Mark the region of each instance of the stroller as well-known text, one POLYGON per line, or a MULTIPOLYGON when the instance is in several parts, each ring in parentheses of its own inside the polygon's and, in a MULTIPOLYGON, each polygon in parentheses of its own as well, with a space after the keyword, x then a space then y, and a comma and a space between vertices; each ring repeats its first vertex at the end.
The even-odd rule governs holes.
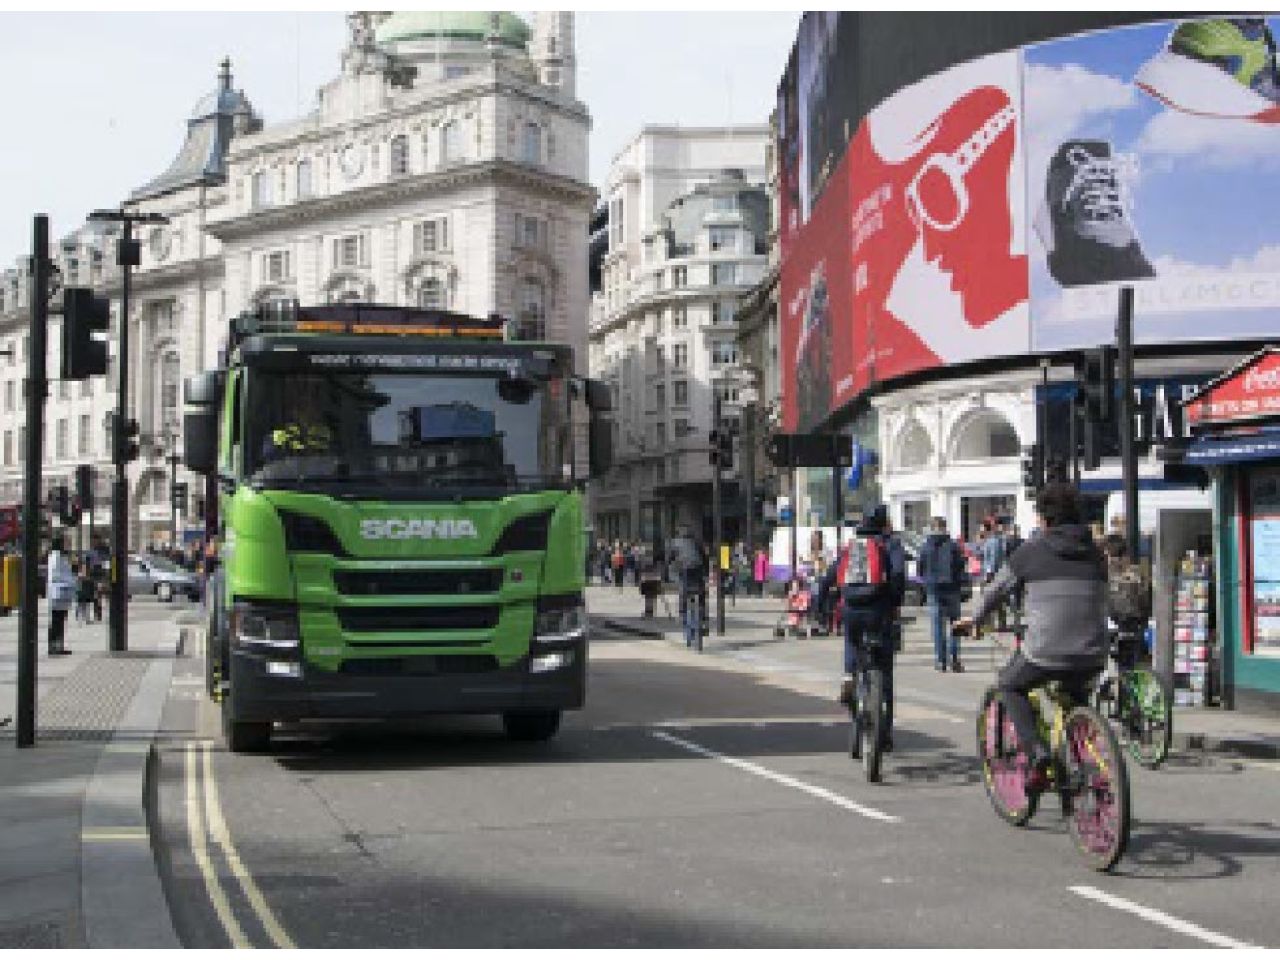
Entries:
POLYGON ((810 586, 803 575, 798 575, 790 581, 783 612, 774 628, 774 636, 781 638, 789 634, 793 637, 816 635, 818 628, 816 624, 810 622, 813 610, 813 598, 810 586))

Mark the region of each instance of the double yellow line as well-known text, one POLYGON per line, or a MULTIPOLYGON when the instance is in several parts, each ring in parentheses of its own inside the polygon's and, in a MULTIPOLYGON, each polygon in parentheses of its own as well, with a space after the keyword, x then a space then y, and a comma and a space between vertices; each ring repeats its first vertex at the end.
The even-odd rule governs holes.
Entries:
POLYGON ((233 910, 211 855, 211 846, 216 846, 259 923, 276 949, 296 949, 296 945, 280 923, 239 856, 222 813, 212 761, 211 742, 203 741, 186 743, 185 771, 187 826, 194 859, 203 879, 212 906, 233 947, 248 948, 253 946, 233 910))

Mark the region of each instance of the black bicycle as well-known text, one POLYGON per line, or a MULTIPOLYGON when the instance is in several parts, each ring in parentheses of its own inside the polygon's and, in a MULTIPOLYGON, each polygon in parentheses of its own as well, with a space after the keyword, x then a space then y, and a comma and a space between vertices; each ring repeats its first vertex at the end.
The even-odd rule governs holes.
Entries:
POLYGON ((885 675, 880 665, 879 644, 893 642, 887 632, 865 634, 859 652, 854 701, 850 705, 851 717, 849 743, 849 754, 852 759, 861 759, 868 782, 875 783, 881 781, 881 767, 889 736, 887 706, 885 699, 885 675))

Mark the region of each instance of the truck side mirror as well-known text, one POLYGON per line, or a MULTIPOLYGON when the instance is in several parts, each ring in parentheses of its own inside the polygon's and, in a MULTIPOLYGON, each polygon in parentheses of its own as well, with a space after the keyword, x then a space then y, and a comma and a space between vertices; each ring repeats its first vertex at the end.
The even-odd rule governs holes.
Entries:
POLYGON ((225 370, 210 370, 192 376, 186 379, 184 387, 185 401, 188 405, 202 407, 220 407, 222 399, 226 376, 225 370))
POLYGON ((611 391, 607 383, 597 379, 588 379, 585 381, 586 387, 586 402, 588 409, 594 414, 612 411, 611 391))
POLYGON ((213 473, 217 467, 218 411, 215 406, 205 406, 195 412, 189 412, 184 415, 184 426, 183 430, 184 448, 183 460, 186 467, 196 473, 207 476, 213 473))
POLYGON ((589 427, 589 472, 592 479, 599 478, 610 470, 613 460, 612 439, 613 441, 612 423, 602 417, 592 414, 589 427))

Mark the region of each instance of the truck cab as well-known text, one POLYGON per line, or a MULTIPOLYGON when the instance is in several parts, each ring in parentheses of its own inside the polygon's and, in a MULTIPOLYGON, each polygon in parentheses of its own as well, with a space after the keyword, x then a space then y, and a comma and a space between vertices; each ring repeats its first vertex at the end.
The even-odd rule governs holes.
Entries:
POLYGON ((433 311, 363 305, 288 308, 243 315, 233 322, 223 366, 187 382, 187 465, 216 482, 218 563, 209 585, 208 689, 221 705, 224 733, 232 751, 265 749, 275 722, 320 719, 406 718, 445 713, 495 713, 515 740, 543 740, 555 734, 563 711, 580 708, 585 699, 588 626, 583 592, 585 546, 582 487, 590 474, 607 468, 607 390, 574 376, 572 351, 566 346, 508 340, 504 323, 433 311), (575 409, 589 410, 592 465, 577 464, 575 409))

